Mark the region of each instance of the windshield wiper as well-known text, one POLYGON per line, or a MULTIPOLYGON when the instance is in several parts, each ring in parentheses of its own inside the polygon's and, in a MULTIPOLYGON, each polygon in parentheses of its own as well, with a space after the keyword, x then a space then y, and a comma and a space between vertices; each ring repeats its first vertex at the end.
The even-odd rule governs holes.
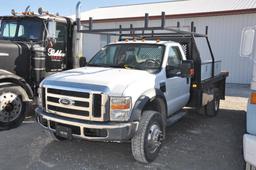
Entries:
POLYGON ((136 66, 125 64, 121 65, 124 67, 122 68, 131 69, 142 70, 142 69, 136 66))
POLYGON ((86 66, 99 67, 106 67, 119 68, 132 69, 136 69, 140 70, 142 69, 131 65, 125 64, 114 65, 102 64, 89 64, 86 66))

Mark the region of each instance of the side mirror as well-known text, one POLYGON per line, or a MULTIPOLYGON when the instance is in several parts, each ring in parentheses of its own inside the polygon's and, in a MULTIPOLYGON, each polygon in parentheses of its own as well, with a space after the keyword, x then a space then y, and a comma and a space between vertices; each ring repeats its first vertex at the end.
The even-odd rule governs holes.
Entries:
POLYGON ((180 66, 181 75, 179 76, 184 77, 190 78, 194 76, 194 65, 193 60, 184 60, 180 66))
POLYGON ((171 65, 167 65, 166 68, 166 74, 167 78, 168 78, 176 76, 180 76, 181 74, 181 73, 178 67, 172 66, 171 65))
POLYGON ((254 49, 255 33, 255 27, 246 27, 248 28, 244 28, 242 33, 240 49, 240 56, 243 57, 252 57, 254 53, 254 49))
POLYGON ((52 41, 55 42, 56 38, 56 21, 52 20, 51 19, 48 23, 48 30, 47 39, 52 41))
POLYGON ((87 64, 86 58, 84 57, 80 57, 79 60, 79 66, 81 67, 85 67, 87 64))
POLYGON ((177 66, 173 66, 167 65, 166 68, 166 73, 168 78, 176 76, 181 77, 185 77, 189 78, 193 76, 194 74, 194 65, 192 60, 183 60, 181 64, 177 66))

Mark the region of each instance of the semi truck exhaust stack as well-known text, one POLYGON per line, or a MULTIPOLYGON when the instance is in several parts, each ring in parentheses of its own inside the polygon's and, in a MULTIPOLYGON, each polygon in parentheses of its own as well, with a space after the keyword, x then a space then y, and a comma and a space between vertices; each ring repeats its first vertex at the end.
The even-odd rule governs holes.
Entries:
POLYGON ((81 1, 79 1, 76 6, 76 17, 77 31, 78 33, 81 29, 81 23, 80 16, 81 18, 80 13, 81 5, 81 1))

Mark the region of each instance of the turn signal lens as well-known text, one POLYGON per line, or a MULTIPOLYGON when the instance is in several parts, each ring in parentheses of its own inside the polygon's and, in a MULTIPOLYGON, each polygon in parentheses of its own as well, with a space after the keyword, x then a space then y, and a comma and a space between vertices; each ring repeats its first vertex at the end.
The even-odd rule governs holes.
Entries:
POLYGON ((131 105, 131 98, 129 97, 111 97, 111 109, 114 110, 126 110, 130 109, 131 105))
POLYGON ((251 93, 251 99, 250 100, 251 104, 256 104, 256 92, 252 92, 254 93, 251 93))
POLYGON ((112 104, 111 109, 114 110, 125 110, 130 108, 130 104, 112 104))

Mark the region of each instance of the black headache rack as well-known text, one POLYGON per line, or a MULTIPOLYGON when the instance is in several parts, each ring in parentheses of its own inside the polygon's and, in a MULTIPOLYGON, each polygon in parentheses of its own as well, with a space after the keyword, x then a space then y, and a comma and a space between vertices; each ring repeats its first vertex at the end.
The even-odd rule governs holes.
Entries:
POLYGON ((195 69, 195 73, 191 81, 191 97, 188 106, 193 107, 201 107, 203 103, 203 93, 213 93, 213 89, 219 89, 219 99, 225 99, 225 86, 226 78, 229 73, 227 72, 222 72, 216 76, 214 68, 215 62, 215 58, 208 37, 208 26, 205 27, 205 34, 201 34, 196 32, 196 27, 194 26, 194 22, 191 22, 190 31, 181 30, 180 22, 177 22, 176 28, 166 26, 166 21, 165 12, 162 12, 161 17, 161 25, 157 27, 149 27, 149 14, 146 13, 144 19, 144 27, 135 27, 131 23, 129 28, 125 28, 120 25, 119 24, 119 28, 99 29, 93 29, 93 21, 92 17, 89 18, 88 25, 83 25, 83 29, 81 29, 80 10, 81 3, 78 1, 76 8, 76 16, 77 32, 81 33, 94 34, 115 36, 119 36, 119 41, 132 40, 155 40, 172 41, 180 43, 188 60, 193 60, 195 69), (199 51, 196 44, 195 38, 205 38, 210 52, 212 63, 212 71, 211 78, 201 81, 201 65, 202 64, 199 51))

